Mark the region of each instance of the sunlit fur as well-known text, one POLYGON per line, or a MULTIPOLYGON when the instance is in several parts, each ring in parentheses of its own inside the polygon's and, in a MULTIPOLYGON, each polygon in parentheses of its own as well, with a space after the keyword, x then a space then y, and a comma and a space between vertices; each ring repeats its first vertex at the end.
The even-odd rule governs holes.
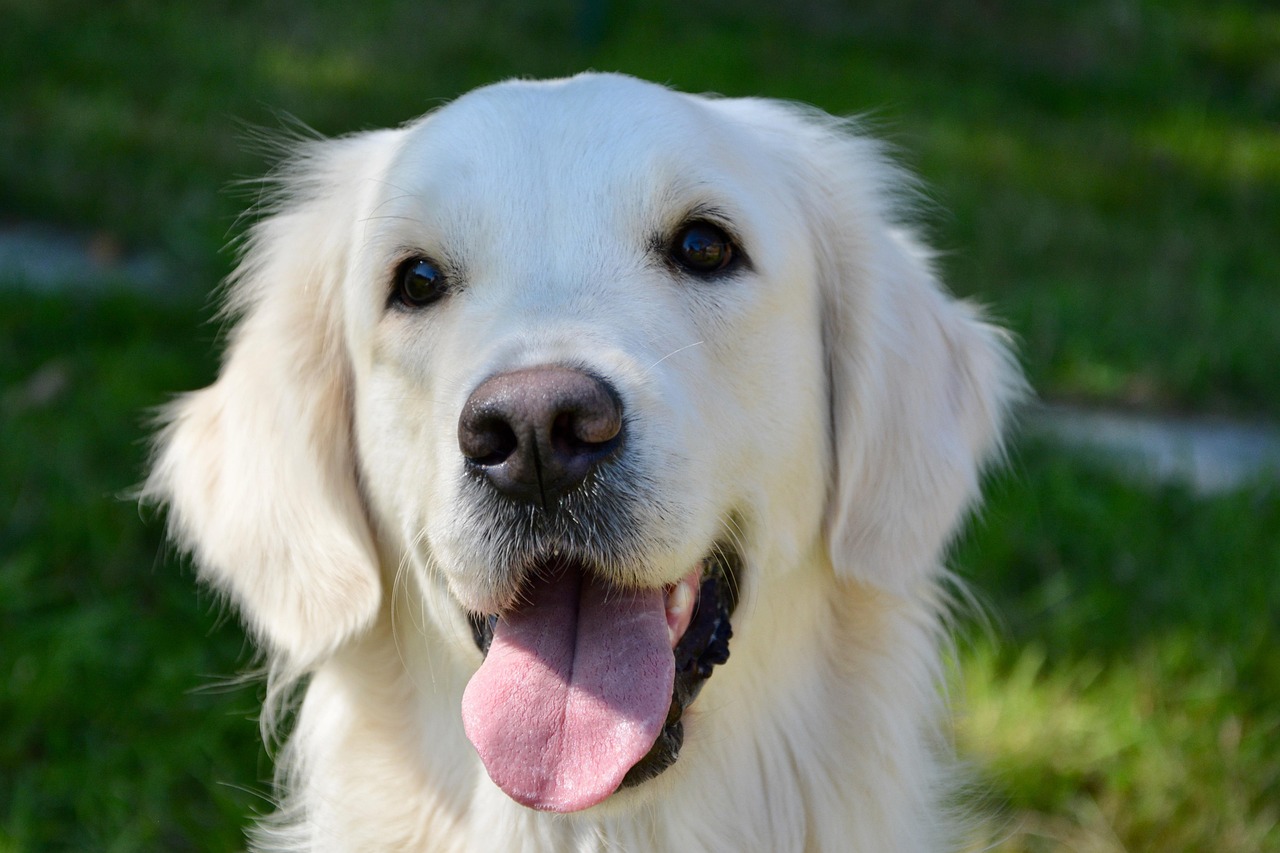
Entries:
POLYGON ((204 580, 227 595, 262 645, 271 668, 272 700, 305 683, 300 711, 279 762, 279 809, 253 835, 261 850, 588 851, 917 851, 954 847, 950 759, 942 737, 943 551, 978 492, 981 465, 998 451, 1003 416, 1021 383, 1001 333, 943 290, 901 210, 908 179, 846 121, 777 101, 690 96, 617 75, 584 75, 563 81, 506 83, 478 90, 403 128, 303 144, 278 175, 279 192, 250 236, 227 296, 233 327, 218 381, 177 400, 166 414, 146 495, 168 506, 172 537, 192 553, 204 580), (659 777, 575 815, 545 815, 517 805, 491 783, 461 729, 460 694, 481 660, 463 614, 510 604, 529 543, 464 477, 456 421, 469 392, 493 373, 541 364, 571 364, 607 378, 627 413, 625 456, 571 506, 585 553, 616 583, 672 584, 717 545, 743 556, 742 594, 729 658, 686 714, 680 761, 659 777), (662 247, 690 216, 715 216, 750 261, 717 278, 697 278, 662 256, 662 247), (428 255, 452 276, 449 296, 418 311, 394 305, 394 269, 410 255, 428 255))

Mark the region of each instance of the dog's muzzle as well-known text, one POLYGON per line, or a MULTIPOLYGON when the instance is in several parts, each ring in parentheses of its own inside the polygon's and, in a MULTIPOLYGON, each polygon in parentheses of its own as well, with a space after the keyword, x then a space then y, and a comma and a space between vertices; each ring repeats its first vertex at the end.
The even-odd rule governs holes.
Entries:
POLYGON ((676 583, 660 589, 615 586, 609 579, 618 577, 592 558, 619 546, 619 520, 627 516, 626 502, 636 500, 621 450, 625 439, 622 399, 605 380, 571 366, 546 365, 495 374, 474 389, 459 417, 458 440, 471 483, 515 546, 508 551, 521 561, 507 569, 516 584, 500 614, 471 615, 472 630, 485 661, 466 686, 462 706, 463 726, 494 782, 516 801, 536 809, 571 813, 595 805, 618 790, 654 778, 677 760, 683 741, 683 716, 716 666, 728 660, 731 616, 737 603, 740 559, 735 551, 718 546, 676 583))

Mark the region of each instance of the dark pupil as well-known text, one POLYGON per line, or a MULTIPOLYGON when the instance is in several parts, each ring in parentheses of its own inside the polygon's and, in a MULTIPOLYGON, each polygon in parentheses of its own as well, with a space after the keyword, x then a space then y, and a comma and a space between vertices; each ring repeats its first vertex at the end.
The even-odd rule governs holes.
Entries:
POLYGON ((402 279, 402 287, 405 298, 412 303, 424 303, 432 301, 442 295, 442 274, 430 261, 420 259, 405 267, 402 279))
POLYGON ((695 226, 686 231, 680 246, 682 258, 687 264, 698 269, 709 270, 718 268, 727 260, 728 246, 723 237, 711 228, 695 226))

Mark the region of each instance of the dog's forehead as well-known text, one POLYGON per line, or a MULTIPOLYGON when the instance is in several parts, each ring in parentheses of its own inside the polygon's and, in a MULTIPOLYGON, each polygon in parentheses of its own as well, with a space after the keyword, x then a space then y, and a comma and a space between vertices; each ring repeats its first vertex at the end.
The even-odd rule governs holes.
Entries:
POLYGON ((708 206, 745 189, 738 176, 750 173, 751 146, 742 131, 711 110, 702 99, 619 75, 591 75, 550 82, 508 82, 479 89, 438 110, 411 127, 386 183, 387 204, 403 203, 416 208, 420 217, 457 223, 489 216, 520 216, 535 222, 552 210, 594 210, 626 218, 642 216, 667 203, 676 207, 701 193, 719 195, 703 200, 708 206))

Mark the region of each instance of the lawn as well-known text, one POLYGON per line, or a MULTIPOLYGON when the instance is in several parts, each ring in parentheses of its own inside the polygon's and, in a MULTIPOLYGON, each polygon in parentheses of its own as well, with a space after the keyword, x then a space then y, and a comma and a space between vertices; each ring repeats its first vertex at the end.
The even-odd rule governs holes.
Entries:
MULTIPOLYGON (((246 814, 267 809, 270 769, 253 717, 262 687, 236 678, 254 664, 240 629, 161 543, 159 526, 126 497, 142 473, 146 409, 213 377, 217 335, 206 296, 232 262, 224 247, 252 193, 228 186, 269 168, 253 131, 295 117, 327 134, 397 123, 477 84, 512 75, 551 76, 590 67, 624 71, 692 90, 798 98, 838 113, 863 112, 929 185, 926 219, 953 288, 986 301, 1018 335, 1027 370, 1042 396, 1159 411, 1191 410, 1280 421, 1280 14, 1271 4, 1166 2, 966 3, 795 1, 784 15, 758 0, 726 8, 706 2, 408 4, 0 2, 0 220, 51 222, 162 255, 172 271, 172 298, 159 302, 64 281, 54 296, 0 287, 0 850, 236 850, 246 814)), ((989 631, 970 618, 957 652, 956 743, 974 767, 974 795, 992 810, 988 839, 998 850, 1280 850, 1280 492, 1272 483, 1217 498, 1136 486, 1031 439, 991 484, 991 500, 952 561, 992 614, 989 631)))

